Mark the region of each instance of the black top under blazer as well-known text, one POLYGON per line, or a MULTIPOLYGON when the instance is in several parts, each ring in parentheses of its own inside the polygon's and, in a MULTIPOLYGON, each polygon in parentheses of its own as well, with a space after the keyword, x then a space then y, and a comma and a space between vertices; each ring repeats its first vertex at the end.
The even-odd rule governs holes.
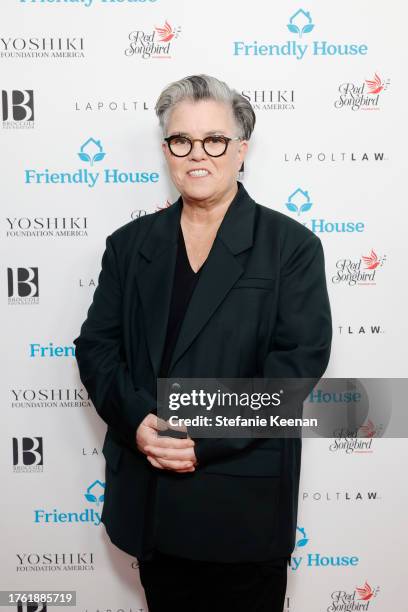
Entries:
MULTIPOLYGON (((193 559, 223 562, 261 561, 290 556, 295 544, 301 453, 301 439, 249 439, 245 438, 197 439, 194 444, 198 463, 195 472, 182 474, 154 468, 136 446, 135 431, 147 414, 156 411, 156 386, 165 340, 174 276, 182 202, 181 197, 169 207, 126 224, 107 237, 97 289, 78 338, 74 340, 80 376, 100 417, 109 425, 102 450, 106 460, 106 485, 102 521, 113 544, 139 559, 149 559, 154 548, 166 553, 193 559)), ((319 238, 302 224, 251 199, 241 183, 223 219, 188 306, 169 365, 168 376, 184 378, 321 377, 328 364, 332 335, 331 314, 326 285, 323 250, 319 238)))

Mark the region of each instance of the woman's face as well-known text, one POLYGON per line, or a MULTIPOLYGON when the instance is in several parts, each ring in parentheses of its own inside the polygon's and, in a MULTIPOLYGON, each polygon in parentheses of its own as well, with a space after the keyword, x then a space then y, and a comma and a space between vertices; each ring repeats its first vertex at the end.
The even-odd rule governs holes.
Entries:
MULTIPOLYGON (((195 142, 191 151, 186 157, 177 157, 172 155, 166 142, 162 146, 167 162, 171 178, 181 195, 190 200, 215 202, 236 193, 236 184, 237 176, 243 162, 248 146, 247 141, 230 141, 225 154, 219 157, 211 157, 204 150, 201 142, 195 142), (194 175, 193 170, 205 170, 199 175, 194 175)), ((212 100, 203 100, 198 102, 186 101, 179 102, 171 112, 168 123, 166 136, 181 134, 192 139, 203 139, 207 136, 215 134, 233 138, 239 135, 237 126, 230 106, 226 104, 212 100)))

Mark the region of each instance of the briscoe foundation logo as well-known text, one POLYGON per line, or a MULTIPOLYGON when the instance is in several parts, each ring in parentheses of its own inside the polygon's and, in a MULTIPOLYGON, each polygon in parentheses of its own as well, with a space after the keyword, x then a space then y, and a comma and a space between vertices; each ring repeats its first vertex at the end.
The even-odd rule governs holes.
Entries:
POLYGON ((43 603, 31 602, 24 602, 24 604, 21 600, 17 602, 17 612, 47 612, 47 604, 42 602, 43 603))
POLYGON ((24 37, 0 37, 0 58, 7 59, 76 59, 85 57, 84 48, 84 37, 24 37))
POLYGON ((327 608, 326 607, 327 612, 339 612, 343 611, 352 612, 356 611, 360 612, 372 609, 372 605, 380 590, 379 586, 372 587, 366 580, 362 587, 356 586, 354 590, 350 591, 344 590, 336 590, 331 593, 330 602, 327 608))
POLYGON ((95 569, 94 552, 50 552, 48 551, 44 553, 32 552, 24 552, 16 553, 17 560, 16 571, 22 573, 45 572, 51 572, 56 573, 70 571, 92 571, 95 569))
POLYGON ((43 472, 43 437, 13 437, 12 440, 13 466, 13 471, 16 473, 23 473, 43 472))
POLYGON ((336 272, 331 279, 332 283, 336 285, 344 284, 350 286, 373 285, 377 285, 378 276, 386 262, 386 255, 380 255, 372 249, 368 255, 363 255, 357 259, 344 258, 340 259, 336 262, 336 272))
POLYGON ((324 218, 313 218, 308 221, 303 221, 304 215, 312 209, 314 203, 308 190, 298 187, 289 195, 285 205, 287 210, 295 215, 297 220, 317 234, 322 233, 362 233, 365 229, 365 223, 361 221, 341 220, 328 220, 324 218))
POLYGON ((255 56, 288 57, 296 58, 296 60, 302 60, 306 55, 325 57, 345 57, 365 56, 368 51, 368 46, 359 42, 353 41, 341 43, 335 43, 325 40, 314 40, 310 42, 304 42, 308 37, 310 33, 315 31, 316 26, 310 12, 301 8, 289 17, 289 21, 286 26, 287 30, 295 37, 295 40, 288 40, 284 42, 266 41, 233 41, 233 56, 255 56))
POLYGON ((371 80, 367 79, 361 83, 346 82, 341 84, 338 88, 339 95, 334 104, 335 109, 342 109, 347 108, 353 111, 357 111, 361 110, 366 111, 380 110, 380 103, 383 93, 390 87, 390 79, 384 80, 376 73, 371 80))
POLYGON ((39 280, 38 267, 18 267, 16 268, 7 268, 8 292, 8 301, 9 305, 24 305, 39 304, 39 280))
POLYGON ((173 48, 174 40, 179 37, 181 30, 180 26, 174 27, 166 20, 165 24, 161 27, 155 26, 153 30, 146 32, 142 30, 134 30, 128 36, 130 43, 124 52, 127 57, 139 57, 143 59, 158 58, 171 58, 170 52, 173 48))
POLYGON ((300 567, 317 568, 337 567, 342 569, 346 567, 355 567, 359 564, 360 558, 355 555, 333 554, 317 552, 310 552, 306 554, 302 554, 304 550, 309 544, 309 538, 304 527, 297 526, 297 539, 294 552, 291 557, 290 564, 292 571, 297 571, 300 567))
POLYGON ((2 90, 1 94, 2 110, 2 125, 4 129, 34 129, 34 94, 33 90, 2 90))
POLYGON ((98 171, 97 168, 107 155, 100 140, 91 137, 82 143, 77 152, 77 156, 87 167, 78 169, 73 171, 54 171, 47 168, 40 171, 33 169, 26 169, 24 172, 25 184, 30 185, 50 185, 63 184, 86 185, 90 188, 94 188, 97 183, 103 183, 112 185, 125 184, 137 184, 156 183, 159 179, 159 173, 146 171, 126 171, 116 168, 106 168, 102 171, 98 171))
POLYGON ((249 101, 255 111, 280 110, 295 110, 295 89, 275 90, 256 89, 254 90, 242 90, 241 95, 249 101))
POLYGON ((5 236, 8 238, 41 238, 88 237, 88 217, 6 217, 6 228, 5 236))
POLYGON ((101 517, 102 503, 104 502, 105 484, 99 480, 95 480, 86 490, 84 496, 91 507, 84 508, 62 512, 57 507, 49 511, 43 508, 34 509, 34 523, 43 525, 54 525, 78 523, 85 523, 92 524, 96 526, 100 525, 101 521, 101 517))
POLYGON ((82 387, 80 388, 16 388, 10 389, 10 408, 27 408, 31 409, 40 408, 67 408, 90 407, 91 403, 89 393, 82 387))

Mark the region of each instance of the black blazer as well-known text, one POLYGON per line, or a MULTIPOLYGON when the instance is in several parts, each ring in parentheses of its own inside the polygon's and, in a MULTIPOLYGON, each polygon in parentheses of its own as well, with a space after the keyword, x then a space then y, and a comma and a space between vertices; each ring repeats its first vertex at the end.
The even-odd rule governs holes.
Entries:
MULTIPOLYGON (((156 410, 156 384, 165 338, 173 280, 182 202, 181 198, 168 208, 130 222, 107 238, 98 285, 79 337, 74 340, 80 376, 100 416, 108 425, 103 451, 106 461, 106 486, 102 520, 113 543, 136 558, 149 558, 153 546, 166 553, 194 559, 231 562, 260 561, 292 554, 295 540, 301 453, 300 439, 197 439, 195 449, 199 464, 195 472, 182 474, 153 468, 135 444, 135 430, 146 415, 156 410)), ((329 360, 332 333, 330 308, 327 294, 322 244, 315 234, 287 216, 254 202, 240 183, 238 192, 226 213, 187 309, 169 368, 168 377, 237 378, 264 377, 279 378, 323 376, 329 360)))

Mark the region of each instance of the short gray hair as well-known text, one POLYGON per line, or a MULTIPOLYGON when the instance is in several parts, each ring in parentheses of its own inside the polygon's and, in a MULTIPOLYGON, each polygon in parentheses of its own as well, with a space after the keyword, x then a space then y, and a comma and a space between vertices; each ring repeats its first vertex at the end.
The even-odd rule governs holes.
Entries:
POLYGON ((161 93, 155 105, 155 110, 158 117, 162 131, 165 134, 170 113, 176 104, 184 100, 198 101, 202 100, 209 99, 229 104, 231 108, 240 133, 240 137, 247 140, 250 138, 255 125, 256 118, 250 102, 235 90, 230 88, 225 82, 221 81, 214 77, 203 74, 189 76, 169 84, 161 93))

